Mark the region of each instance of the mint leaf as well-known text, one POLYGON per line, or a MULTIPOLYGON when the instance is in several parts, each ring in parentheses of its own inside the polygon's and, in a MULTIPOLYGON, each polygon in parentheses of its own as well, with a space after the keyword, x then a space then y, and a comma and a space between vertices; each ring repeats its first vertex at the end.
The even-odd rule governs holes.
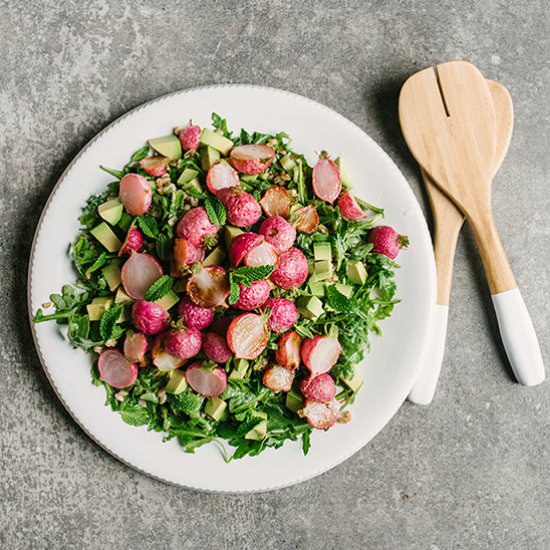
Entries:
POLYGON ((159 230, 157 222, 155 219, 148 215, 142 215, 137 218, 137 223, 144 234, 149 238, 154 239, 158 239, 159 230))
POLYGON ((106 264, 109 257, 107 253, 106 252, 102 252, 95 261, 86 271, 86 275, 89 275, 96 271, 102 267, 106 264))
POLYGON ((163 275, 152 284, 146 292, 144 298, 148 301, 156 301, 160 299, 168 293, 172 288, 174 282, 172 278, 167 275, 163 275))
POLYGON ((225 208, 219 199, 212 197, 207 197, 204 204, 206 211, 210 221, 214 225, 221 226, 225 225, 226 221, 226 212, 225 208))
POLYGON ((240 288, 238 284, 233 279, 232 274, 230 274, 230 292, 228 297, 228 301, 229 305, 234 305, 238 300, 240 296, 240 288))
POLYGON ((120 316, 122 309, 122 305, 115 305, 110 308, 106 310, 102 317, 100 321, 99 329, 100 335, 103 341, 106 341, 114 337, 115 331, 115 326, 120 316))
POLYGON ((130 159, 130 162, 137 162, 147 157, 149 153, 149 146, 147 145, 143 147, 134 152, 130 159))
POLYGON ((254 267, 244 266, 233 270, 230 275, 235 282, 239 282, 248 287, 251 283, 266 279, 271 275, 275 267, 271 265, 263 265, 254 267))

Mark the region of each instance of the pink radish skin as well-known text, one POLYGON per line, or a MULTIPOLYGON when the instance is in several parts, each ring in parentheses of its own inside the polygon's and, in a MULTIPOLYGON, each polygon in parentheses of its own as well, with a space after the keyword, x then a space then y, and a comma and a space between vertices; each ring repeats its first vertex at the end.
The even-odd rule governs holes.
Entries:
POLYGON ((179 136, 180 142, 183 150, 195 152, 200 144, 200 140, 202 132, 201 127, 197 125, 190 125, 179 132, 179 136))
POLYGON ((238 174, 232 166, 225 162, 219 162, 211 167, 208 171, 206 179, 207 187, 212 194, 216 196, 222 189, 225 189, 238 186, 240 182, 238 174))
POLYGON ((133 253, 126 261, 121 270, 121 279, 125 292, 132 298, 137 300, 143 299, 146 292, 152 284, 162 276, 163 270, 160 264, 155 257, 146 253, 133 253))
POLYGON ((259 280, 261 281, 252 282, 249 287, 239 284, 240 290, 239 298, 233 306, 238 309, 246 311, 250 311, 259 308, 265 304, 269 297, 271 288, 267 280, 259 280))
POLYGON ((323 403, 328 403, 336 396, 336 386, 334 381, 328 373, 324 373, 309 379, 302 380, 300 384, 300 390, 305 397, 312 400, 323 403))
POLYGON ((347 218, 346 219, 354 221, 364 219, 366 216, 359 205, 354 197, 350 193, 346 191, 340 197, 338 201, 337 205, 343 217, 347 218))
POLYGON ((171 330, 165 333, 163 344, 167 352, 175 357, 182 359, 189 359, 195 356, 200 352, 202 345, 202 334, 197 328, 185 328, 183 329, 171 330))
POLYGON ((275 353, 275 357, 277 364, 288 369, 295 370, 300 366, 300 351, 302 340, 296 331, 290 331, 281 336, 278 342, 278 348, 275 353))
POLYGON ((137 332, 126 335, 123 348, 125 358, 131 361, 140 363, 141 365, 145 364, 144 358, 148 348, 148 343, 144 333, 137 332))
POLYGON ((368 238, 368 242, 373 244, 372 252, 385 255, 391 259, 395 259, 398 255, 401 249, 407 247, 409 242, 407 236, 399 235, 396 230, 389 226, 377 226, 371 230, 368 238))
POLYGON ((142 159, 139 163, 141 167, 149 176, 157 178, 163 175, 167 172, 168 159, 164 157, 160 156, 155 156, 142 159))
POLYGON ((214 319, 214 310, 211 308, 204 308, 196 305, 187 298, 186 298, 180 302, 178 309, 180 315, 185 325, 189 328, 194 328, 199 330, 203 330, 211 325, 214 319))
POLYGON ((264 241, 264 242, 255 247, 247 253, 244 259, 244 265, 251 267, 256 267, 264 265, 276 265, 278 260, 278 255, 275 247, 271 244, 264 241))
POLYGON ((139 300, 134 303, 132 307, 132 321, 136 329, 146 335, 152 335, 160 333, 167 328, 170 322, 170 315, 163 307, 153 302, 149 302, 144 300, 139 300))
POLYGON ((208 358, 218 363, 224 363, 230 359, 232 355, 231 351, 227 345, 225 337, 212 332, 208 332, 203 335, 203 351, 208 358))
POLYGON ((218 192, 217 196, 225 206, 227 213, 227 218, 230 224, 239 227, 247 227, 254 224, 259 221, 262 211, 260 206, 253 196, 246 192, 240 187, 224 188, 218 192))
POLYGON ((152 362, 158 370, 165 372, 174 370, 179 368, 185 364, 186 360, 174 356, 167 352, 163 345, 163 335, 158 335, 153 342, 151 349, 152 362))
POLYGON ((181 271, 187 267, 201 261, 204 255, 204 250, 193 245, 191 242, 184 238, 176 238, 174 241, 173 254, 174 266, 177 272, 181 274, 181 271))
POLYGON ((151 206, 152 198, 152 191, 149 182, 142 176, 138 174, 127 174, 120 180, 119 189, 119 198, 128 213, 133 216, 138 216, 147 212, 151 206))
POLYGON ((269 325, 270 328, 273 332, 278 333, 282 332, 292 327, 297 321, 299 316, 297 308, 295 304, 289 300, 284 298, 272 298, 265 303, 266 307, 270 308, 269 325))
POLYGON ((342 348, 338 340, 328 336, 317 335, 304 341, 301 348, 301 357, 303 362, 310 372, 312 377, 328 372, 338 361, 342 348))
POLYGON ((210 367, 203 367, 201 362, 197 361, 189 366, 185 373, 187 381, 193 390, 201 395, 209 398, 218 396, 223 393, 227 385, 227 376, 225 372, 222 368, 218 367, 208 368, 210 367))
POLYGON ((101 379, 112 387, 117 389, 126 388, 133 385, 136 382, 138 374, 138 366, 134 363, 129 362, 118 350, 110 349, 106 349, 100 353, 98 361, 98 370, 101 379))
POLYGON ((262 236, 255 233, 243 233, 234 238, 231 244, 229 255, 230 264, 234 266, 239 266, 248 252, 263 242, 264 240, 262 236))
POLYGON ((266 190, 262 198, 259 202, 267 217, 280 216, 287 218, 290 213, 291 200, 288 191, 284 188, 277 185, 266 190))
POLYGON ((342 187, 341 179, 337 165, 331 160, 327 158, 320 158, 317 162, 313 169, 312 180, 313 191, 318 198, 331 204, 337 199, 340 194, 342 187))
POLYGON ((293 246, 296 236, 296 229, 281 216, 274 216, 263 221, 259 229, 259 233, 264 236, 265 241, 271 244, 275 248, 278 253, 284 252, 293 246))
POLYGON ((309 273, 309 266, 305 255, 297 247, 292 247, 288 250, 280 255, 276 267, 271 276, 271 280, 278 286, 286 290, 295 287, 301 286, 307 280, 309 273))
POLYGON ((276 365, 267 369, 264 374, 262 381, 265 386, 275 392, 288 392, 291 388, 295 376, 294 371, 285 368, 281 366, 276 365))
POLYGON ((335 399, 333 399, 327 403, 321 403, 310 399, 306 399, 305 406, 302 411, 308 423, 314 428, 326 430, 333 426, 337 421, 341 406, 339 402, 335 399))
POLYGON ((176 233, 177 237, 184 238, 188 240, 193 245, 198 248, 202 247, 207 239, 211 238, 218 233, 220 227, 212 224, 208 216, 204 207, 200 206, 190 209, 181 219, 176 228, 176 233))
POLYGON ((264 172, 270 165, 274 158, 274 151, 271 147, 264 145, 250 144, 238 146, 233 148, 230 153, 230 159, 235 169, 244 174, 249 175, 254 175, 264 172))
POLYGON ((199 264, 187 282, 186 286, 186 290, 191 300, 200 307, 209 308, 225 305, 225 301, 229 293, 229 278, 226 272, 221 266, 213 265, 204 267, 199 264))
POLYGON ((134 227, 130 227, 128 231, 125 239, 118 253, 119 256, 133 252, 137 252, 142 248, 144 243, 144 239, 142 234, 139 230, 134 227))
POLYGON ((294 224, 296 230, 307 234, 311 234, 317 230, 320 223, 320 220, 316 208, 310 205, 304 207, 297 210, 294 214, 295 219, 294 224))
POLYGON ((250 360, 255 359, 263 352, 267 345, 270 334, 265 317, 252 313, 244 313, 234 318, 228 328, 226 337, 228 345, 230 349, 238 359, 246 359, 250 360))

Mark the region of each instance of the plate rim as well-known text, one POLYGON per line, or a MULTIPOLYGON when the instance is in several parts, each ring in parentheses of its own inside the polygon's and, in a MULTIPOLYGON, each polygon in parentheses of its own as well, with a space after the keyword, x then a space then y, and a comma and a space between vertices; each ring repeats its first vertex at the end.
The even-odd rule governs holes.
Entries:
MULTIPOLYGON (((282 94, 317 107, 338 118, 353 130, 362 134, 381 153, 381 157, 395 173, 407 183, 406 188, 411 198, 421 213, 420 222, 422 231, 431 243, 431 237, 427 222, 419 202, 404 175, 386 151, 358 125, 337 111, 315 100, 297 93, 274 87, 242 83, 226 83, 200 86, 182 89, 167 93, 146 101, 123 113, 93 136, 78 152, 62 172, 51 190, 42 210, 34 232, 27 270, 27 305, 29 322, 34 345, 43 371, 51 387, 67 413, 77 425, 94 443, 123 464, 142 474, 166 484, 203 493, 224 494, 234 495, 270 492, 302 483, 325 473, 349 459, 376 437, 398 412, 412 388, 421 365, 421 352, 418 356, 409 388, 396 400, 397 404, 389 418, 367 442, 362 442, 354 447, 344 456, 299 478, 285 483, 253 489, 209 489, 171 480, 133 464, 129 459, 122 457, 95 436, 91 432, 68 405, 58 389, 46 364, 34 323, 31 299, 32 295, 33 267, 37 242, 43 227, 44 220, 61 185, 76 164, 89 148, 111 131, 115 126, 149 106, 176 96, 216 89, 235 89, 242 88, 265 92, 282 94)), ((429 276, 429 282, 431 303, 435 304, 436 274, 433 250, 431 248, 429 276)), ((425 325, 424 336, 421 350, 425 348, 428 339, 433 318, 433 307, 429 307, 429 317, 425 325)))

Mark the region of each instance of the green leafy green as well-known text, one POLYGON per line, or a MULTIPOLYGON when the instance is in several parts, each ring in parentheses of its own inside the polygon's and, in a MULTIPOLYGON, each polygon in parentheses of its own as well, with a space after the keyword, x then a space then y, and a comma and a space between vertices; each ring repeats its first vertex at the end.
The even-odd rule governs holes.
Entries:
POLYGON ((204 206, 210 221, 214 225, 221 226, 225 225, 226 221, 226 210, 224 206, 218 198, 212 197, 207 197, 204 202, 204 206))
POLYGON ((163 275, 152 284, 146 292, 144 298, 148 301, 156 301, 160 299, 171 291, 173 286, 174 281, 169 275, 163 275))

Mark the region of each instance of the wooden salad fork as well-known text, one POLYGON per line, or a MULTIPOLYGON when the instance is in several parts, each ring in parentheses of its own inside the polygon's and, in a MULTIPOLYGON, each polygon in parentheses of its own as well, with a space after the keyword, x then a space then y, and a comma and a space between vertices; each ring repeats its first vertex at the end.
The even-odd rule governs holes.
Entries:
POLYGON ((416 160, 437 186, 456 204, 472 227, 488 281, 504 347, 517 380, 524 385, 536 385, 544 380, 545 375, 541 352, 531 319, 517 285, 494 222, 491 204, 492 178, 496 161, 496 120, 495 111, 488 85, 479 70, 470 63, 457 61, 445 63, 420 71, 408 79, 403 86, 399 98, 399 116, 403 133, 408 146, 416 160))

